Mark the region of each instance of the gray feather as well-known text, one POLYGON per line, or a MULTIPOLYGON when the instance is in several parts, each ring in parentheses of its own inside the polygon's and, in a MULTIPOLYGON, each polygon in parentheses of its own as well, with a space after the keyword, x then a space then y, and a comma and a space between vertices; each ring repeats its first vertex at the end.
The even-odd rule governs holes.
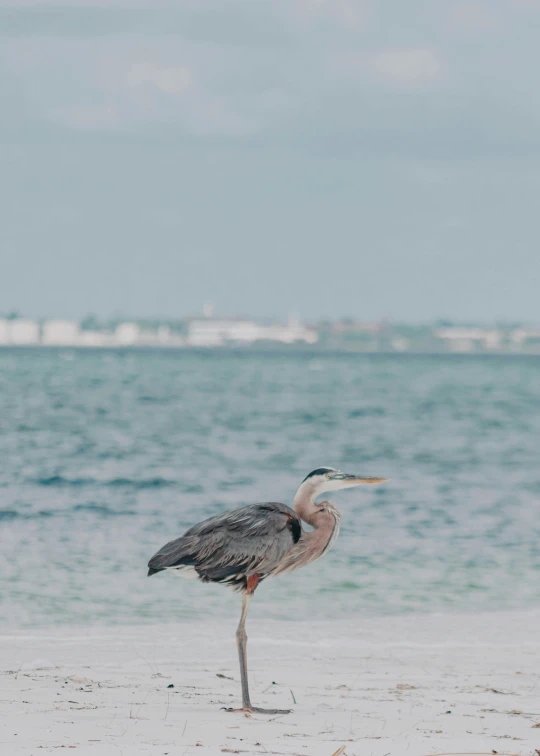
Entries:
POLYGON ((183 536, 164 545, 149 561, 149 575, 170 568, 193 567, 201 579, 206 581, 225 582, 239 588, 243 587, 246 576, 257 574, 263 578, 272 572, 299 539, 301 534, 301 525, 296 513, 284 504, 270 502, 241 508, 208 519, 190 528, 183 536))

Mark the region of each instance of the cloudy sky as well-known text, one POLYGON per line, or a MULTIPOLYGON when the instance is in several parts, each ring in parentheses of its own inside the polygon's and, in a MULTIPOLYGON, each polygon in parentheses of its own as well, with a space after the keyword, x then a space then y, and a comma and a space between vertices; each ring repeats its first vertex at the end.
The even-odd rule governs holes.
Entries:
POLYGON ((265 316, 389 318, 414 321, 436 318, 540 321, 540 0, 62 0, 0 0, 0 312, 15 309, 30 315, 80 316, 85 313, 178 316, 199 312, 205 301, 214 302, 218 313, 265 316))

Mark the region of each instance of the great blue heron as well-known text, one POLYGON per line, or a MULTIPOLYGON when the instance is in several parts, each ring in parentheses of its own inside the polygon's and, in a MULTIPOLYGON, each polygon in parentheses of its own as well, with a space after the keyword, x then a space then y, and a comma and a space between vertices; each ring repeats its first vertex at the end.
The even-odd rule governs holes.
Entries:
POLYGON ((240 665, 242 696, 242 709, 228 709, 228 711, 252 712, 268 714, 286 714, 291 710, 260 709, 251 705, 248 684, 246 651, 247 639, 245 624, 250 599, 258 584, 266 578, 295 570, 322 556, 331 546, 337 537, 340 526, 340 512, 328 501, 316 503, 316 498, 322 493, 361 485, 385 482, 386 478, 372 478, 346 474, 332 468, 323 467, 313 471, 303 480, 294 498, 294 510, 285 504, 271 502, 245 506, 208 519, 192 527, 181 537, 166 544, 149 560, 149 576, 167 569, 194 574, 205 582, 223 583, 242 593, 242 611, 236 635, 240 665), (302 528, 302 521, 312 527, 308 532, 302 528))

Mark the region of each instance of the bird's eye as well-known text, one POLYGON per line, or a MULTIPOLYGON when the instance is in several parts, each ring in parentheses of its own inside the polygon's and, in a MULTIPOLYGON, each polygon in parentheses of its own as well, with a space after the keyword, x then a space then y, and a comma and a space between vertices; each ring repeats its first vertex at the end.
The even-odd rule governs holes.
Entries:
POLYGON ((327 480, 330 480, 331 478, 331 474, 329 473, 327 474, 325 475, 327 476, 325 476, 327 480))

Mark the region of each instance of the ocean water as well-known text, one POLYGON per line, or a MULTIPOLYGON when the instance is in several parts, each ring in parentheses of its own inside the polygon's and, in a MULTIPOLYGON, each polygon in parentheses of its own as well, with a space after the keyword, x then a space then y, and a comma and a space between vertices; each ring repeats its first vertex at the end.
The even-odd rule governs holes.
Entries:
POLYGON ((331 496, 342 512, 342 532, 331 553, 296 573, 265 582, 256 593, 253 616, 304 619, 540 607, 540 360, 516 358, 311 355, 303 353, 14 350, 0 349, 0 623, 1 627, 137 623, 238 615, 240 598, 228 589, 166 574, 146 578, 146 562, 161 545, 203 518, 248 503, 273 499, 291 504, 297 486, 309 471, 325 464, 353 473, 392 478, 386 485, 354 489, 331 496))

